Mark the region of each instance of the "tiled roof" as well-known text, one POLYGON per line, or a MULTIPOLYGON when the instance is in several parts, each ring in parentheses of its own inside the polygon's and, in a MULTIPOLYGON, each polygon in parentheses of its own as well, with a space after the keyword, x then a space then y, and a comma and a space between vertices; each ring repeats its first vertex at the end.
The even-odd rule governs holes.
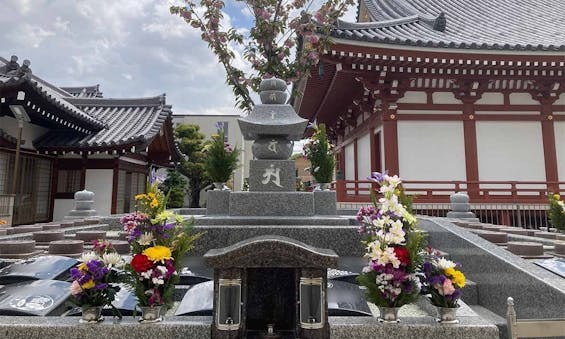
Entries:
POLYGON ((561 0, 399 0, 358 0, 367 10, 367 18, 363 18, 363 13, 359 12, 363 23, 349 23, 339 20, 332 31, 332 36, 347 39, 390 44, 448 48, 471 49, 506 50, 565 51, 565 1, 561 0))
POLYGON ((16 86, 24 84, 28 84, 32 90, 49 102, 64 113, 82 123, 90 130, 98 130, 105 127, 104 123, 79 109, 67 100, 66 93, 57 87, 50 84, 42 79, 31 74, 27 74, 20 76, 12 74, 6 74, 4 71, 4 67, 7 63, 6 59, 0 58, 0 88, 10 86, 16 86))
POLYGON ((61 87, 61 89, 67 92, 72 96, 74 97, 85 98, 102 98, 103 94, 100 90, 98 83, 97 85, 89 86, 66 87, 61 87))
POLYGON ((145 148, 150 141, 158 134, 163 124, 171 115, 171 106, 165 104, 165 95, 151 98, 129 99, 72 98, 67 98, 68 101, 84 112, 103 122, 107 127, 96 133, 86 135, 57 130, 52 130, 34 142, 35 147, 41 150, 58 149, 82 149, 105 150, 134 146, 145 148))

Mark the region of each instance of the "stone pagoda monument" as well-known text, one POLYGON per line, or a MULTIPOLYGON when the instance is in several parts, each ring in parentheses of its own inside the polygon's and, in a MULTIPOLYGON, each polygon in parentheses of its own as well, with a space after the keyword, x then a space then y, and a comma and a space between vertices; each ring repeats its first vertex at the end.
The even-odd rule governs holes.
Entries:
POLYGON ((294 161, 288 159, 292 153, 294 141, 302 139, 308 121, 298 116, 291 105, 287 104, 286 84, 283 80, 273 78, 263 80, 260 85, 260 92, 261 104, 256 105, 248 116, 239 119, 239 125, 245 140, 253 140, 252 150, 255 160, 250 160, 249 192, 208 191, 208 202, 207 215, 252 216, 296 216, 335 215, 336 205, 335 191, 296 192, 296 173, 294 161))

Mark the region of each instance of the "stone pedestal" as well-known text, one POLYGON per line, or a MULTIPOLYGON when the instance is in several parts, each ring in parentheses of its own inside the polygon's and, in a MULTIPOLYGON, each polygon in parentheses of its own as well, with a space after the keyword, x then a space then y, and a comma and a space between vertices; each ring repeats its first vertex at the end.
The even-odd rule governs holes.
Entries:
POLYGON ((296 191, 296 171, 294 161, 290 160, 250 160, 249 181, 249 185, 250 191, 296 191))
POLYGON ((337 211, 336 210, 336 191, 314 191, 314 215, 336 215, 337 211))
POLYGON ((228 215, 230 208, 230 195, 231 191, 225 190, 208 190, 207 193, 206 214, 209 215, 219 216, 222 215, 228 215))
POLYGON ((229 216, 310 216, 314 215, 314 195, 309 192, 233 192, 230 194, 229 209, 229 216))

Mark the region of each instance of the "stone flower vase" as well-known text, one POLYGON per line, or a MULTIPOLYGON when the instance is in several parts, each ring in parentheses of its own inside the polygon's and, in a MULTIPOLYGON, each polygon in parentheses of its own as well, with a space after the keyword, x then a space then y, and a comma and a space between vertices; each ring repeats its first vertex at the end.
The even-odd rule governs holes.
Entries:
POLYGON ((318 183, 317 187, 314 189, 317 191, 329 191, 331 187, 331 183, 318 183))
POLYGON ((155 306, 140 306, 141 312, 141 317, 139 321, 142 323, 152 323, 159 322, 163 320, 163 315, 165 314, 166 310, 166 306, 164 305, 159 305, 155 306))
POLYGON ((222 182, 215 182, 213 183, 214 187, 214 190, 223 190, 224 188, 224 184, 226 183, 222 182))
POLYGON ((398 316, 398 312, 401 307, 390 307, 378 306, 378 307, 380 314, 378 318, 379 322, 388 323, 399 323, 400 321, 399 317, 398 316))
POLYGON ((459 307, 443 307, 435 306, 436 308, 437 313, 437 317, 436 319, 438 323, 443 324, 455 324, 459 323, 459 319, 458 321, 456 314, 459 307))
POLYGON ((103 307, 101 306, 93 306, 89 307, 83 307, 82 310, 82 315, 80 321, 82 323, 96 323, 100 322, 104 320, 104 318, 102 315, 102 311, 103 307))

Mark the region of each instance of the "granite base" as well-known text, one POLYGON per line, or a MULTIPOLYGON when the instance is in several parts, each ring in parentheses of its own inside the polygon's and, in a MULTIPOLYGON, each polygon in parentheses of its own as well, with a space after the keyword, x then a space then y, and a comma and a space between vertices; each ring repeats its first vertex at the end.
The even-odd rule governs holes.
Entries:
POLYGON ((310 216, 314 215, 314 195, 310 192, 231 192, 229 199, 229 216, 310 216))

